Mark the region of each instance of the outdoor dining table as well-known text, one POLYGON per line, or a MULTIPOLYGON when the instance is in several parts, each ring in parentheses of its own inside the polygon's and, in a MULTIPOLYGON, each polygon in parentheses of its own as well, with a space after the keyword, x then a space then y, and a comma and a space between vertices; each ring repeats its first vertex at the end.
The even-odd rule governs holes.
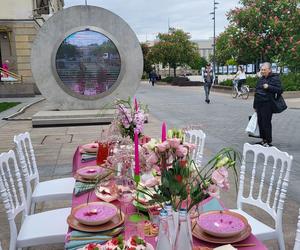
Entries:
MULTIPOLYGON (((90 202, 101 201, 95 194, 94 190, 89 191, 91 192, 87 192, 79 196, 75 196, 73 193, 72 208, 76 207, 87 202, 88 198, 90 202)), ((252 246, 238 248, 238 249, 249 250, 265 250, 268 248, 252 234, 248 238, 242 241, 238 242, 238 244, 251 244, 252 246)), ((73 175, 76 173, 77 169, 88 166, 96 166, 96 160, 85 162, 81 162, 81 155, 80 151, 78 147, 73 157, 73 175)), ((219 245, 206 242, 193 237, 193 246, 200 246, 215 247, 219 246, 219 245)), ((156 237, 151 237, 145 236, 145 240, 151 244, 155 249, 156 243, 156 237)), ((128 208, 128 211, 135 211, 135 208, 131 203, 128 208)), ((208 198, 208 199, 202 202, 202 204, 209 203, 212 198, 208 198)), ((119 201, 114 201, 111 203, 119 207, 119 201)), ((219 204, 226 210, 221 201, 219 204)), ((71 227, 68 231, 72 231, 71 227)), ((126 229, 126 222, 125 224, 125 231, 126 229)))

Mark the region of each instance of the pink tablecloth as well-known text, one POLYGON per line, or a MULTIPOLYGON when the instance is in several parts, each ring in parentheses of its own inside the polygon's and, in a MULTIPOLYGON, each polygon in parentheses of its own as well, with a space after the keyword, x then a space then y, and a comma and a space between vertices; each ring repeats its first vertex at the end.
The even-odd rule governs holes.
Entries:
MULTIPOLYGON (((240 242, 238 243, 241 244, 255 244, 255 246, 246 248, 244 247, 238 249, 245 250, 267 250, 267 247, 253 235, 251 234, 247 239, 240 242)), ((73 174, 75 173, 77 169, 86 166, 91 166, 97 164, 93 161, 82 163, 81 160, 81 156, 78 148, 75 153, 73 159, 73 174)), ((77 197, 73 195, 72 206, 73 207, 75 207, 87 201, 88 193, 83 194, 77 197)), ((193 237, 193 241, 195 246, 200 246, 217 247, 218 245, 205 242, 193 237)), ((155 237, 146 237, 146 240, 154 246, 156 246, 156 244, 155 237)), ((90 201, 99 201, 99 200, 96 196, 92 190, 90 196, 90 201)), ((112 203, 118 206, 119 206, 119 202, 117 201, 112 202, 112 203)), ((134 206, 132 206, 128 209, 133 210, 135 210, 134 206)), ((204 203, 209 201, 211 199, 207 199, 204 203)), ((125 227, 126 229, 126 224, 125 227)))

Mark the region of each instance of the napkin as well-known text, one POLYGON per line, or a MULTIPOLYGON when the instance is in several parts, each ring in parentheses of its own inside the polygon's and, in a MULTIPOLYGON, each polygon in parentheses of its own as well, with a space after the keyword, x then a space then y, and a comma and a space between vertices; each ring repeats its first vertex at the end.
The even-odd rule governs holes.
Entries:
POLYGON ((76 181, 74 189, 74 192, 75 196, 80 196, 80 195, 89 191, 93 189, 94 189, 96 184, 94 183, 85 183, 78 181, 76 181))
POLYGON ((82 154, 81 158, 81 162, 85 162, 97 160, 95 159, 97 158, 95 154, 83 153, 85 154, 82 154))
POLYGON ((235 248, 230 244, 226 244, 228 245, 219 246, 221 247, 214 248, 214 250, 237 250, 237 248, 235 248))
POLYGON ((218 199, 214 198, 211 199, 211 200, 204 204, 202 206, 204 212, 215 210, 224 210, 224 209, 221 205, 218 199))
POLYGON ((65 249, 68 250, 75 250, 84 246, 90 243, 97 243, 101 244, 106 242, 107 241, 112 239, 117 234, 123 230, 124 230, 124 226, 120 226, 111 230, 95 233, 82 232, 80 231, 74 230, 69 233, 66 238, 65 249), (72 237, 77 237, 77 239, 72 241, 72 237), (84 238, 81 241, 80 238, 84 238))

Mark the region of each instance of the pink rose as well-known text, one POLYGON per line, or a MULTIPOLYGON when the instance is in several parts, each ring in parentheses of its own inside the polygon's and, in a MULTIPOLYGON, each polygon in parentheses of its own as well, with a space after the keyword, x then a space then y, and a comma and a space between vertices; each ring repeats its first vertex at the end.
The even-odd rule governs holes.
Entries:
POLYGON ((147 163, 148 164, 153 165, 157 163, 158 162, 158 158, 156 154, 153 152, 151 152, 146 161, 147 163))
POLYGON ((222 189, 226 191, 227 190, 229 189, 228 172, 226 168, 224 167, 222 167, 216 170, 212 173, 212 177, 211 178, 214 184, 215 184, 222 189))
POLYGON ((213 184, 211 184, 208 188, 208 194, 212 197, 220 198, 219 195, 219 189, 217 185, 213 184))
POLYGON ((177 155, 175 156, 181 157, 185 157, 187 155, 188 151, 186 147, 182 145, 179 145, 176 150, 175 154, 177 155))
POLYGON ((176 148, 180 145, 181 141, 181 139, 175 138, 170 138, 172 139, 167 139, 168 142, 171 148, 176 148))
POLYGON ((187 147, 188 147, 191 152, 193 150, 196 149, 196 145, 194 144, 185 142, 185 143, 182 144, 187 147))
POLYGON ((168 142, 169 141, 164 141, 164 142, 157 145, 158 151, 161 152, 165 152, 168 148, 169 150, 170 146, 168 142))

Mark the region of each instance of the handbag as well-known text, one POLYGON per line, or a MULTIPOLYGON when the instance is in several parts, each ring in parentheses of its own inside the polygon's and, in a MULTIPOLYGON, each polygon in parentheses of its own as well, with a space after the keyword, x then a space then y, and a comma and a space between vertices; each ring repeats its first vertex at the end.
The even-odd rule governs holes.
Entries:
POLYGON ((287 110, 287 106, 285 101, 281 94, 275 94, 272 99, 273 104, 272 111, 273 109, 273 113, 280 113, 284 111, 286 108, 287 110))
POLYGON ((245 130, 245 132, 247 132, 249 136, 254 137, 258 137, 258 138, 260 137, 259 128, 257 120, 257 114, 255 111, 254 113, 251 117, 245 130))

